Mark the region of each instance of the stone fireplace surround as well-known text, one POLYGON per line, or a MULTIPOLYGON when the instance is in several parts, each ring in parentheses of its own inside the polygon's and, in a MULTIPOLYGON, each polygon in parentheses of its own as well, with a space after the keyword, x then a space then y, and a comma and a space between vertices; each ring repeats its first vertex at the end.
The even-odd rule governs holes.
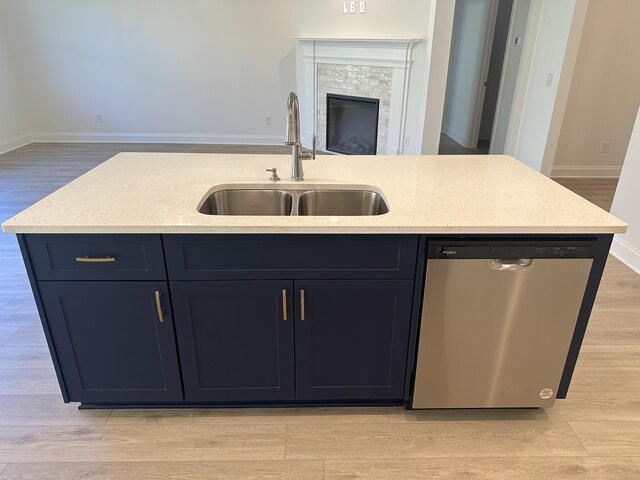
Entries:
POLYGON ((297 61, 296 81, 301 113, 301 136, 304 145, 310 146, 315 129, 320 150, 326 149, 326 93, 332 93, 380 99, 377 154, 402 154, 403 150, 410 71, 413 62, 411 57, 413 45, 419 41, 414 39, 347 39, 325 38, 298 38, 296 51, 297 61))
POLYGON ((317 64, 317 93, 316 116, 318 149, 326 150, 327 104, 327 93, 333 93, 358 97, 376 98, 380 101, 379 110, 377 146, 377 153, 387 153, 388 128, 391 93, 392 68, 361 65, 323 64, 317 64))

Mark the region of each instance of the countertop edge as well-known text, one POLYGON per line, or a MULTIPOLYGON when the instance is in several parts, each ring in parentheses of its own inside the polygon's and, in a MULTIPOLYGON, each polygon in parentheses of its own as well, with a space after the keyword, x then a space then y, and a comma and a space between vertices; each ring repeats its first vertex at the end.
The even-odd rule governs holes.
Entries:
POLYGON ((134 227, 60 226, 37 227, 33 226, 3 225, 3 232, 9 234, 204 234, 370 234, 414 234, 437 235, 500 235, 521 234, 569 235, 590 234, 594 235, 607 234, 621 234, 627 231, 627 226, 604 226, 600 227, 588 226, 536 227, 468 227, 361 227, 338 227, 330 229, 323 227, 297 227, 290 229, 281 226, 271 227, 239 227, 235 226, 210 228, 202 227, 168 227, 164 226, 152 227, 147 226, 139 228, 134 227))

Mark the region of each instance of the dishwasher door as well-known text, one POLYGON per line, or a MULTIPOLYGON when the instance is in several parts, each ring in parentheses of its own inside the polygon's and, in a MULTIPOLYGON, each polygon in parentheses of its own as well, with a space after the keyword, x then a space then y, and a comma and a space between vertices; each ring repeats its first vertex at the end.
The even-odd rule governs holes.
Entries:
POLYGON ((415 377, 413 408, 545 407, 553 405, 581 305, 592 263, 592 255, 589 246, 575 244, 534 247, 495 246, 458 248, 443 244, 431 247, 428 262, 415 377))

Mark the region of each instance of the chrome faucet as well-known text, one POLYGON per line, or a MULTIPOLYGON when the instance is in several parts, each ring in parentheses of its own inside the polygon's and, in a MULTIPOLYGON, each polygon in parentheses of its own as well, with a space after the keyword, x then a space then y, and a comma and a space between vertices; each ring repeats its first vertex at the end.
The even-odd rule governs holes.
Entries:
POLYGON ((292 146, 292 158, 291 181, 300 181, 304 180, 302 160, 315 159, 316 153, 316 136, 313 137, 313 146, 311 151, 305 151, 302 147, 300 140, 300 125, 299 104, 297 95, 292 91, 289 95, 287 103, 287 112, 286 129, 284 143, 292 146))

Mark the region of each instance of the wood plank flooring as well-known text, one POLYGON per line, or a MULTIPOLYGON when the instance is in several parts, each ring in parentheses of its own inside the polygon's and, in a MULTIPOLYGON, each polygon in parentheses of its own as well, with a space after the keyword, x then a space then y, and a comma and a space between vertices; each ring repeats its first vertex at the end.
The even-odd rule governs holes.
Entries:
MULTIPOLYGON (((307 479, 345 480, 350 479, 395 480, 449 479, 536 480, 543 478, 581 480, 640 480, 640 277, 612 257, 609 261, 567 400, 559 400, 553 408, 534 410, 474 410, 406 411, 400 408, 221 409, 80 411, 62 401, 14 236, 2 234, 0 238, 0 480, 15 479, 47 480, 88 479, 92 480, 307 479)), ((3 220, 120 151, 194 151, 271 153, 288 150, 254 147, 88 144, 34 144, 0 156, 0 216, 3 220)), ((615 182, 561 181, 602 206, 610 205, 615 182)))
POLYGON ((475 148, 471 148, 465 147, 457 142, 447 135, 443 133, 441 133, 438 153, 441 155, 479 155, 484 154, 479 149, 475 148))
POLYGON ((617 186, 618 179, 614 178, 563 178, 554 178, 554 180, 567 188, 589 200, 605 210, 610 211, 613 199, 613 195, 617 186))

